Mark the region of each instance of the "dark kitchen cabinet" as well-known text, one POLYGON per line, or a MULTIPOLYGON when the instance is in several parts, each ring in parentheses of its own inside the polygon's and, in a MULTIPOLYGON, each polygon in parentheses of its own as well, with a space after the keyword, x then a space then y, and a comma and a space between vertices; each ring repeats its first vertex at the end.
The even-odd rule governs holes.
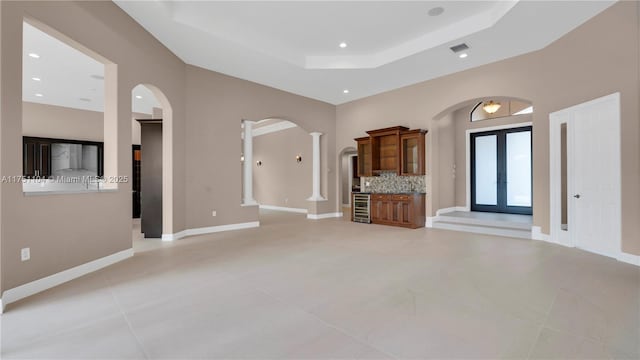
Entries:
POLYGON ((32 138, 25 138, 23 145, 23 175, 26 177, 31 178, 35 177, 46 178, 51 175, 51 143, 49 142, 38 141, 38 139, 32 138))
POLYGON ((102 142, 98 142, 79 140, 32 137, 31 137, 23 136, 23 176, 26 178, 48 178, 52 176, 55 171, 52 166, 52 152, 54 145, 67 144, 71 144, 87 146, 92 146, 96 149, 92 154, 95 156, 96 176, 101 177, 104 175, 104 146, 102 142))

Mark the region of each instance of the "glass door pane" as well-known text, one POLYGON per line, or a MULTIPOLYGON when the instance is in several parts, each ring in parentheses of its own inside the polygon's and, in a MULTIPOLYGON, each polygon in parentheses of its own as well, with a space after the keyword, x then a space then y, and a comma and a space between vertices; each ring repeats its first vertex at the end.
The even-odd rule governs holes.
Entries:
POLYGON ((402 158, 403 160, 402 169, 402 173, 407 174, 418 174, 418 138, 413 137, 411 138, 407 138, 402 140, 402 148, 403 154, 402 158))
POLYGON ((531 148, 531 131, 521 131, 506 134, 506 160, 507 190, 507 206, 531 207, 532 203, 532 199, 531 148))
POLYGON ((497 145, 497 135, 475 136, 475 203, 479 205, 497 205, 497 145))

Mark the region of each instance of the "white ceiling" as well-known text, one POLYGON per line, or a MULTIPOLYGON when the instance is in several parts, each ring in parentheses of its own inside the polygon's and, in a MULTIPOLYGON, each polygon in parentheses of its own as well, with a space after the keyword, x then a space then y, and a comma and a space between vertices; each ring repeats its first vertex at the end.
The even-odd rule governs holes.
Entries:
MULTIPOLYGON (((101 63, 57 39, 39 30, 25 22, 23 26, 23 101, 101 112, 104 112, 104 65, 101 63), (37 54, 39 58, 33 58, 28 54, 37 54), (41 79, 37 81, 32 78, 41 79)), ((152 114, 152 107, 161 107, 150 90, 140 85, 133 89, 132 97, 133 111, 146 114, 152 114), (135 97, 142 96, 141 100, 135 97)))
POLYGON ((616 1, 288 1, 137 1, 115 0, 117 4, 178 56, 187 63, 331 103, 338 104, 533 51, 541 49, 605 9, 616 1), (470 46, 467 58, 461 59, 448 48, 463 42, 470 46), (445 10, 440 16, 431 16, 428 11, 441 6, 445 10), (345 48, 338 47, 341 41, 349 45, 345 48))

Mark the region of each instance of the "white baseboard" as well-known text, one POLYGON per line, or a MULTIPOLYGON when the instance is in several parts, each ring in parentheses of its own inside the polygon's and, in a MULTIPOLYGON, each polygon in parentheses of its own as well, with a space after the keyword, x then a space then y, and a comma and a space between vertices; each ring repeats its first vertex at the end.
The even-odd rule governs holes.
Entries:
POLYGON ((434 216, 436 217, 426 217, 426 220, 425 227, 429 228, 433 228, 433 222, 438 219, 438 216, 434 216))
POLYGON ((436 216, 442 215, 442 214, 454 212, 459 211, 464 212, 469 210, 466 207, 462 206, 455 206, 457 207, 453 207, 438 209, 436 212, 436 216))
POLYGON ((309 210, 300 208, 294 208, 277 206, 267 205, 262 205, 263 204, 259 205, 260 210, 261 209, 273 210, 280 211, 288 212, 299 213, 307 214, 309 210))
POLYGON ((627 253, 621 251, 617 258, 618 261, 638 266, 640 266, 640 256, 627 253))
POLYGON ((531 229, 531 238, 534 240, 539 240, 553 243, 550 239, 550 235, 541 232, 541 227, 539 226, 532 226, 531 229))
POLYGON ((171 234, 162 234, 162 241, 172 241, 180 239, 189 236, 199 235, 219 232, 252 228, 259 227, 260 225, 259 221, 254 221, 256 222, 251 222, 232 224, 223 225, 208 227, 197 228, 184 230, 177 233, 171 234))
POLYGON ((132 248, 119 252, 63 271, 19 286, 2 292, 2 298, 0 301, 1 306, 0 309, 4 309, 4 306, 43 291, 85 275, 121 261, 133 256, 134 253, 132 248))
POLYGON ((343 217, 343 213, 341 212, 336 212, 334 213, 314 214, 307 214, 307 219, 311 219, 316 220, 330 218, 336 218, 343 217))

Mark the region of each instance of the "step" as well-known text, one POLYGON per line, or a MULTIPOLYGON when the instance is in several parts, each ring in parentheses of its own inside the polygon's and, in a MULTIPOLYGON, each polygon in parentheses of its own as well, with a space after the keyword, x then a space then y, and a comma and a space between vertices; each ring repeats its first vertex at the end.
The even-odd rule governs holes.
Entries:
POLYGON ((465 224, 457 222, 448 222, 449 218, 445 221, 439 219, 433 221, 433 228, 457 231, 476 233, 490 235, 520 238, 527 239, 531 239, 530 225, 527 231, 521 228, 474 225, 465 224))
POLYGON ((440 221, 448 223, 453 223, 457 224, 485 226, 509 229, 523 230, 530 231, 532 224, 527 222, 508 221, 504 220, 487 219, 483 219, 467 217, 453 216, 449 216, 444 214, 437 217, 436 221, 440 221))

